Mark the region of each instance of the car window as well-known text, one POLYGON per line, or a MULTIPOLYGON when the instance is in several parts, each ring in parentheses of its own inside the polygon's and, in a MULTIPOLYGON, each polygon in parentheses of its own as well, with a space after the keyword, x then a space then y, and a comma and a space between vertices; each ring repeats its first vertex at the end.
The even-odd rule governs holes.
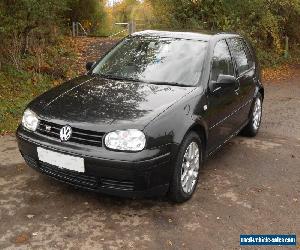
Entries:
POLYGON ((234 71, 230 53, 228 47, 228 46, 225 40, 222 40, 218 42, 217 43, 214 50, 212 65, 211 76, 211 81, 217 81, 218 78, 220 74, 227 75, 234 75, 234 71))
POLYGON ((254 61, 252 53, 249 47, 244 40, 244 45, 245 49, 248 62, 249 68, 252 68, 254 65, 254 61))
POLYGON ((236 62, 238 75, 240 75, 242 74, 253 66, 253 60, 251 55, 248 49, 246 50, 245 44, 243 40, 239 38, 232 38, 234 39, 229 39, 229 43, 233 57, 234 57, 236 62), (247 50, 247 54, 246 52, 247 50))
POLYGON ((207 42, 203 41, 181 39, 152 37, 138 37, 130 37, 125 39, 107 54, 95 67, 92 73, 96 74, 107 75, 113 77, 151 83, 174 83, 185 85, 196 85, 200 78, 204 59, 206 54, 207 42))

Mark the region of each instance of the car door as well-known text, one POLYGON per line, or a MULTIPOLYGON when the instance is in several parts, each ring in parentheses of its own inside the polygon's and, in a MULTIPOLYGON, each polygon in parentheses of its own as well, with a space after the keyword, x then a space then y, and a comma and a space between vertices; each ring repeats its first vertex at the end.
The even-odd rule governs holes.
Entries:
POLYGON ((232 38, 227 40, 228 42, 229 48, 233 57, 235 65, 237 78, 240 86, 239 101, 239 106, 237 111, 236 120, 241 125, 247 121, 249 114, 252 102, 255 89, 255 65, 253 56, 251 51, 244 39, 237 37, 239 38, 232 38))
POLYGON ((210 76, 208 92, 208 104, 207 117, 209 129, 208 148, 209 151, 212 150, 220 145, 232 134, 235 129, 236 125, 233 119, 232 115, 237 106, 239 89, 238 83, 236 80, 236 84, 232 84, 228 85, 227 83, 219 84, 217 88, 214 87, 214 85, 222 75, 228 76, 232 76, 233 79, 235 79, 235 75, 234 68, 230 52, 226 40, 221 40, 216 43, 213 54, 210 76))

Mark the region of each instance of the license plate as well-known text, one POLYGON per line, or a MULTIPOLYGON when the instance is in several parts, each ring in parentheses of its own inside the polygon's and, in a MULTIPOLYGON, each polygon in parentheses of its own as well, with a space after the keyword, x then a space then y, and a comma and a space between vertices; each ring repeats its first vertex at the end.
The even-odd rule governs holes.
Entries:
POLYGON ((38 147, 37 150, 39 160, 46 163, 56 166, 63 169, 66 169, 78 172, 85 172, 84 161, 84 159, 79 157, 75 157, 73 156, 55 152, 38 147))

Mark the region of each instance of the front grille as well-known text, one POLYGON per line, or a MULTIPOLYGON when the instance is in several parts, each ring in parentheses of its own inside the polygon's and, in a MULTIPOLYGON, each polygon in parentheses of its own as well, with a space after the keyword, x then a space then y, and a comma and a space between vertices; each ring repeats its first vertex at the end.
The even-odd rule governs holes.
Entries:
POLYGON ((91 189, 97 189, 98 185, 97 179, 96 177, 87 175, 82 173, 78 173, 74 171, 72 171, 61 169, 57 167, 43 162, 39 162, 40 167, 40 171, 50 176, 68 183, 79 186, 84 187, 91 189))
MULTIPOLYGON (((104 134, 105 133, 86 130, 81 129, 72 127, 72 135, 70 139, 69 140, 70 142, 74 142, 80 144, 95 146, 102 147, 102 141, 104 134)), ((48 121, 41 120, 37 129, 37 132, 45 136, 60 140, 60 131, 63 126, 63 125, 56 124, 48 121)))
POLYGON ((134 183, 131 181, 122 181, 110 179, 105 178, 101 178, 101 186, 104 188, 115 189, 127 191, 133 191, 134 189, 134 183))
POLYGON ((101 187, 101 188, 128 191, 134 191, 134 182, 126 180, 118 180, 100 177, 91 176, 84 173, 78 173, 78 172, 65 169, 62 169, 44 162, 34 160, 33 158, 25 154, 22 154, 28 166, 40 171, 45 174, 56 179, 70 184, 89 189, 96 190, 101 187))

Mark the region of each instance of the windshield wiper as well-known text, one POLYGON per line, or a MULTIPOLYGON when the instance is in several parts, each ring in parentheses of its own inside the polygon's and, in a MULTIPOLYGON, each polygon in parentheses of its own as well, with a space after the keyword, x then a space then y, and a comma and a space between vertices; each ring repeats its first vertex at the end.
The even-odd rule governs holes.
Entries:
POLYGON ((136 82, 152 84, 157 85, 169 85, 173 86, 188 87, 193 87, 193 85, 188 85, 176 82, 172 82, 158 81, 144 81, 139 79, 131 78, 120 77, 109 74, 93 73, 92 72, 92 76, 99 76, 103 78, 108 79, 120 81, 127 81, 136 82))
POLYGON ((91 75, 95 76, 99 76, 103 78, 108 79, 122 81, 140 82, 142 82, 139 79, 131 78, 120 77, 109 74, 94 73, 91 75))
POLYGON ((168 82, 160 81, 162 82, 156 81, 152 81, 154 82, 148 82, 148 83, 156 85, 169 85, 173 86, 188 87, 193 87, 193 85, 188 85, 176 82, 168 82))

